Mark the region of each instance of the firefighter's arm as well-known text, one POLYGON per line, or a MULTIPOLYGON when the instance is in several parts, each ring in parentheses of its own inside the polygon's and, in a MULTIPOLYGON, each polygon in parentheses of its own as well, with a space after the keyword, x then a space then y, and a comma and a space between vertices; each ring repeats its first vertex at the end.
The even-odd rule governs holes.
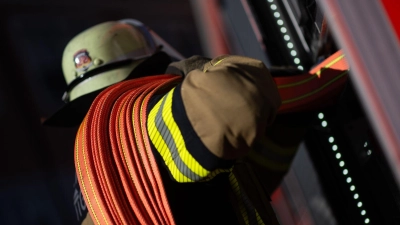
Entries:
POLYGON ((242 157, 249 152, 256 139, 264 135, 264 131, 267 125, 272 122, 280 104, 280 100, 276 86, 269 72, 261 61, 241 56, 220 56, 206 63, 202 69, 195 69, 188 71, 183 82, 163 97, 150 111, 148 122, 149 138, 163 159, 172 177, 179 182, 191 182, 207 180, 221 172, 229 171, 235 159, 242 157))

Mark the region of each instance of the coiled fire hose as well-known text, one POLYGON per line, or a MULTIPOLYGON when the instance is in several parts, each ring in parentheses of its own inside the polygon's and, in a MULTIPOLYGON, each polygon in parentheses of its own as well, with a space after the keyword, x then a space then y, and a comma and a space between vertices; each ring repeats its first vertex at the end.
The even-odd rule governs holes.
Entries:
POLYGON ((135 79, 119 83, 108 88, 97 96, 78 131, 75 146, 75 165, 80 186, 94 224, 175 224, 154 156, 152 152, 146 130, 147 106, 151 97, 156 94, 165 93, 180 82, 181 78, 173 75, 160 75, 135 79))

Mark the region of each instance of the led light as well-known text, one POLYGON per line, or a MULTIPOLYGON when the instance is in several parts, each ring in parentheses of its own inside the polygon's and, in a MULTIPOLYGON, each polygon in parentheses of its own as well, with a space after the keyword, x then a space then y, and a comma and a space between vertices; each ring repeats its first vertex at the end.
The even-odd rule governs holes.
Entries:
MULTIPOLYGON (((343 167, 345 165, 344 161, 340 161, 339 165, 341 166, 339 167, 343 167)), ((349 179, 349 178, 348 177, 348 179, 349 179)), ((351 178, 350 179, 351 181, 351 178)))
POLYGON ((371 149, 370 151, 369 149, 367 152, 367 155, 371 155, 372 153, 371 149))
POLYGON ((324 114, 323 113, 319 113, 318 116, 319 119, 323 119, 324 118, 324 114))
POLYGON ((329 139, 328 139, 330 143, 333 143, 334 142, 334 138, 333 137, 329 137, 329 139))
POLYGON ((365 224, 368 224, 370 222, 369 218, 366 218, 365 220, 365 224))
POLYGON ((284 35, 284 40, 289 41, 290 40, 290 36, 288 35, 284 35))
POLYGON ((360 196, 356 193, 355 195, 354 193, 354 199, 358 199, 359 197, 360 196))
POLYGON ((338 147, 337 145, 333 145, 332 148, 333 151, 335 151, 339 148, 338 147))
POLYGON ((358 207, 362 207, 363 203, 362 205, 362 202, 358 202, 357 205, 358 207))
POLYGON ((288 48, 293 48, 294 46, 292 42, 289 42, 287 45, 288 48))
POLYGON ((351 191, 354 191, 355 190, 355 186, 353 184, 350 188, 351 191))
POLYGON ((340 159, 341 158, 341 154, 339 153, 337 153, 336 156, 337 159, 340 159))
POLYGON ((352 178, 350 177, 349 177, 346 179, 347 183, 351 183, 352 182, 352 178))
POLYGON ((279 19, 277 21, 278 25, 283 25, 283 20, 279 19))
POLYGON ((344 175, 347 175, 348 174, 348 170, 346 169, 344 169, 343 172, 344 175))
POLYGON ((279 30, 283 33, 286 33, 287 31, 288 30, 284 27, 283 27, 279 30))
POLYGON ((278 18, 280 17, 280 13, 279 12, 275 12, 274 15, 277 19, 278 18))
POLYGON ((365 215, 366 213, 365 209, 364 211, 363 209, 361 212, 361 215, 365 215))
POLYGON ((364 144, 364 147, 367 147, 368 143, 366 141, 364 144))
POLYGON ((296 67, 300 70, 304 70, 305 69, 301 66, 296 67))
POLYGON ((268 0, 268 2, 272 3, 274 1, 272 0, 268 0))
POLYGON ((295 64, 300 64, 300 59, 299 58, 295 58, 294 61, 295 64))
POLYGON ((298 53, 294 50, 292 50, 291 53, 292 56, 296 56, 297 54, 298 53))
POLYGON ((327 122, 326 121, 322 121, 321 125, 324 127, 328 126, 327 125, 327 122))

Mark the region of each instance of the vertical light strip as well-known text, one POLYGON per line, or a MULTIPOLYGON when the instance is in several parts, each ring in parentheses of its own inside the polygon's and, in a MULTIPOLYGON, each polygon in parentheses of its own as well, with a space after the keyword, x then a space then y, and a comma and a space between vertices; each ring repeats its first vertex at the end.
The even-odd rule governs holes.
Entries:
MULTIPOLYGON (((327 140, 327 142, 331 145, 331 149, 335 152, 335 157, 338 161, 339 166, 342 170, 342 174, 345 176, 345 180, 346 182, 349 186, 349 190, 352 194, 358 208, 359 208, 361 216, 365 217, 364 222, 366 224, 370 223, 370 219, 367 217, 367 213, 365 209, 362 208, 363 204, 361 200, 360 201, 360 196, 357 192, 356 187, 353 183, 353 181, 349 174, 349 170, 345 167, 346 163, 343 159, 338 146, 335 142, 335 138, 331 135, 327 140)), ((321 111, 318 115, 318 119, 319 119, 323 128, 327 128, 329 126, 324 114, 321 111)), ((371 155, 372 152, 369 148, 367 151, 367 155, 371 155)), ((368 143, 366 142, 365 141, 364 148, 368 148, 368 143)))
POLYGON ((368 145, 369 147, 368 142, 365 142, 364 145, 365 150, 366 148, 366 153, 369 157, 372 153, 371 149, 369 149, 368 145))
POLYGON ((301 63, 301 61, 298 57, 298 52, 293 48, 295 47, 292 41, 292 39, 289 33, 284 21, 281 17, 282 17, 277 4, 276 5, 275 0, 267 0, 268 3, 271 10, 272 11, 278 25, 279 25, 279 29, 282 35, 284 40, 286 41, 286 46, 287 44, 288 51, 292 57, 293 61, 296 65, 298 69, 302 70, 304 69, 301 63))

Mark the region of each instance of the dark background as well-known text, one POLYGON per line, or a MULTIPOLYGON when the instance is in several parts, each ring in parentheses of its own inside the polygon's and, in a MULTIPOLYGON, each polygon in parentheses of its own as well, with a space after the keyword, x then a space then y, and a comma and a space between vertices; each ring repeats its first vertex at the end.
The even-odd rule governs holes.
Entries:
POLYGON ((75 176, 73 162, 73 145, 76 128, 50 128, 41 126, 41 120, 49 116, 63 105, 61 97, 66 85, 62 75, 61 60, 63 49, 71 38, 86 28, 105 21, 132 18, 138 19, 150 27, 186 57, 195 54, 202 54, 197 32, 194 22, 190 2, 186 0, 148 0, 144 1, 132 0, 77 0, 61 1, 39 0, 0 0, 0 144, 0 224, 76 224, 76 217, 73 202, 75 176))

